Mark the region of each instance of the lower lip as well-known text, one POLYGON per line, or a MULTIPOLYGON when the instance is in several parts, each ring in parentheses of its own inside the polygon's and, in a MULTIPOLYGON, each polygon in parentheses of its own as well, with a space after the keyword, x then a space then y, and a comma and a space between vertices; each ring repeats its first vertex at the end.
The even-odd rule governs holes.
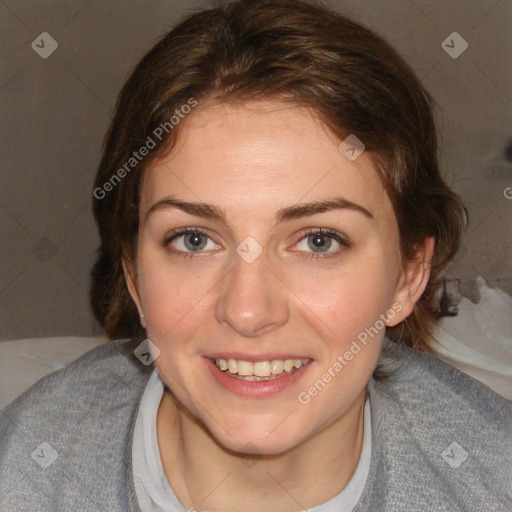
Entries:
POLYGON ((226 373, 218 368, 212 360, 205 358, 204 359, 208 368, 218 383, 225 389, 237 395, 247 397, 263 397, 275 395, 291 387, 299 381, 308 371, 311 366, 313 361, 311 361, 296 371, 289 374, 284 373, 281 377, 272 380, 264 381, 247 381, 231 377, 226 373))

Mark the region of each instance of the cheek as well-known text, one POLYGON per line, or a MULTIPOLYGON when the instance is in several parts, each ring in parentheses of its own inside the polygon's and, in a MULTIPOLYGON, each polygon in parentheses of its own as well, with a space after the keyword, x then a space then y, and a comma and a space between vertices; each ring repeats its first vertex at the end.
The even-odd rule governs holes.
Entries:
POLYGON ((348 343, 362 331, 375 324, 376 320, 390 308, 394 292, 394 273, 392 268, 386 264, 384 259, 378 261, 374 259, 366 265, 363 256, 358 261, 338 271, 334 270, 324 277, 315 276, 307 277, 301 276, 300 290, 298 294, 304 306, 305 311, 310 310, 311 321, 315 321, 329 338, 334 338, 339 346, 348 343))
POLYGON ((164 341, 169 338, 176 338, 176 333, 191 328, 198 323, 197 318, 201 315, 208 300, 208 292, 214 284, 214 279, 209 277, 209 272, 185 272, 182 267, 171 265, 160 255, 154 251, 146 251, 142 250, 139 254, 138 266, 139 278, 139 287, 147 325, 148 336, 152 339, 164 341))

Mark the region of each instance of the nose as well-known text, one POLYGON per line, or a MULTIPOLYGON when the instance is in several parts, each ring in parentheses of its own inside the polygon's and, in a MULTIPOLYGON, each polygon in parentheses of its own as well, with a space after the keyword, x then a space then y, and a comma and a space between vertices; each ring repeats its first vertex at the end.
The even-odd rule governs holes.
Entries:
POLYGON ((286 297, 286 288, 283 284, 270 269, 264 253, 251 263, 248 263, 237 254, 233 255, 234 261, 231 270, 227 273, 222 281, 221 290, 215 304, 215 315, 218 322, 222 325, 227 325, 245 337, 255 337, 269 332, 285 324, 289 317, 289 309, 286 297))

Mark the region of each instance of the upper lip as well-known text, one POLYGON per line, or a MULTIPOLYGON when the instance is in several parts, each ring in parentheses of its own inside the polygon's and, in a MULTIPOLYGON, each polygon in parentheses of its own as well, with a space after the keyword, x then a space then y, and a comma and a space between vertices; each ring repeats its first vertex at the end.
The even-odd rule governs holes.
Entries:
POLYGON ((288 354, 268 353, 258 354, 256 355, 244 354, 236 352, 219 352, 203 356, 209 359, 223 359, 227 360, 229 359, 242 360, 252 362, 264 361, 279 360, 292 360, 297 359, 301 360, 306 359, 313 359, 306 356, 292 355, 288 354))

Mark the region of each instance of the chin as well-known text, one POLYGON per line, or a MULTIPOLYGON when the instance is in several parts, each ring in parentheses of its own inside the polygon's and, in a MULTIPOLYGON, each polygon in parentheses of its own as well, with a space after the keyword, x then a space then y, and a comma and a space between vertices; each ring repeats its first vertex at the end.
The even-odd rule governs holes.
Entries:
POLYGON ((245 428, 237 427, 230 427, 220 432, 220 436, 214 436, 219 444, 228 450, 236 453, 256 456, 269 455, 278 455, 286 452, 293 448, 303 441, 291 432, 289 428, 285 429, 275 428, 280 423, 277 420, 271 428, 267 424, 262 428, 257 428, 253 425, 245 428))

